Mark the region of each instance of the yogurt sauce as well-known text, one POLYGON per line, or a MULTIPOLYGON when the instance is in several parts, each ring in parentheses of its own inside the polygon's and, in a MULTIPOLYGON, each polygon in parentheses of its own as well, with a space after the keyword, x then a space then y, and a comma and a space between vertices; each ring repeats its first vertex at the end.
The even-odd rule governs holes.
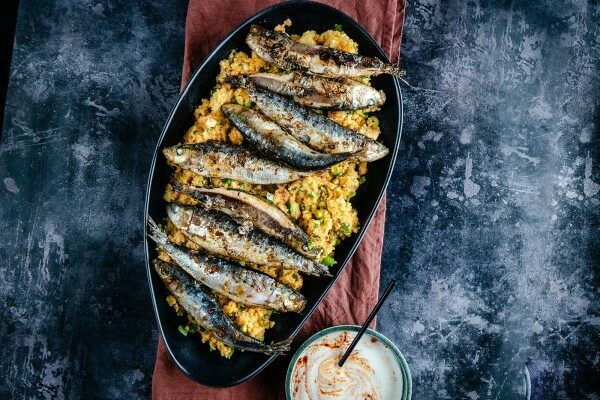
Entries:
POLYGON ((291 391, 293 400, 339 400, 348 399, 389 400, 402 398, 402 374, 395 355, 386 345, 367 332, 362 338, 342 368, 338 367, 337 363, 356 335, 354 331, 343 330, 331 332, 312 343, 300 354, 293 369, 291 381, 291 391))

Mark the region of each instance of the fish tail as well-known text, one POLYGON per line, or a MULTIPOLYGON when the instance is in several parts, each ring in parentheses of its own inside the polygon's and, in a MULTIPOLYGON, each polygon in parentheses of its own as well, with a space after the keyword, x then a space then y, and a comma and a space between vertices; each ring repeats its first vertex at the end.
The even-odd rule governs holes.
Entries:
POLYGON ((293 338, 289 338, 282 341, 275 343, 273 343, 267 346, 270 352, 273 353, 284 353, 289 351, 293 338))
POLYGON ((387 70, 388 73, 397 77, 401 78, 405 76, 406 72, 404 69, 401 69, 400 65, 396 64, 389 64, 387 70))
POLYGON ((315 273, 315 275, 320 276, 331 277, 333 276, 328 267, 320 263, 315 263, 317 267, 317 269, 315 273))
POLYGON ((148 216, 148 223, 149 231, 148 236, 154 241, 158 244, 165 245, 168 241, 168 239, 166 235, 150 216, 148 216))

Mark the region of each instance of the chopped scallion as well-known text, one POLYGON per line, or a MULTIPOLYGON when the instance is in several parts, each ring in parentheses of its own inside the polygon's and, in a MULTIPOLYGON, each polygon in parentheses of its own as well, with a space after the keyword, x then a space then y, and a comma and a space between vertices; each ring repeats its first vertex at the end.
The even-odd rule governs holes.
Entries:
POLYGON ((291 214, 294 214, 298 212, 299 210, 299 204, 294 202, 292 203, 290 203, 289 210, 291 214))
POLYGON ((327 257, 323 258, 322 263, 323 264, 329 267, 330 266, 332 266, 338 263, 334 260, 333 257, 329 256, 325 256, 327 257))
POLYGON ((379 126, 379 119, 375 116, 370 116, 368 119, 368 121, 370 121, 372 126, 377 127, 379 126))
POLYGON ((349 226, 345 223, 342 223, 341 226, 341 230, 345 235, 349 235, 351 233, 350 230, 349 226))

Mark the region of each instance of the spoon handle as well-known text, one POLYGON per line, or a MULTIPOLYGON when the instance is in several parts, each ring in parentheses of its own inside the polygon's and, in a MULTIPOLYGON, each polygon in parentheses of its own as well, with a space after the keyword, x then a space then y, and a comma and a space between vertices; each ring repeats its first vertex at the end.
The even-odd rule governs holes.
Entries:
POLYGON ((385 301, 394 288, 396 281, 392 280, 387 287, 378 302, 373 309, 352 342, 346 351, 343 355, 338 363, 338 367, 342 367, 345 362, 350 355, 360 339, 363 335, 370 324, 385 301))

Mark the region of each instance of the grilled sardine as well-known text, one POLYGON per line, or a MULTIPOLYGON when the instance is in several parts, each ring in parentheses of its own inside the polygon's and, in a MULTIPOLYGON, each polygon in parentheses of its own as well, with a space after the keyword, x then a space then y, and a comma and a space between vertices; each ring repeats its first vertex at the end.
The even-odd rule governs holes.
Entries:
POLYGON ((385 101, 385 94, 370 86, 346 78, 334 79, 294 72, 285 74, 259 73, 248 76, 258 86, 284 96, 291 97, 298 103, 308 107, 320 109, 354 110, 381 106, 385 101))
POLYGON ((153 263, 154 268, 168 289, 187 312, 204 329, 210 331, 221 341, 233 347, 244 350, 269 354, 285 352, 289 350, 290 339, 269 345, 261 342, 241 332, 235 325, 224 313, 211 294, 176 265, 155 259, 153 263))
POLYGON ((234 103, 228 103, 221 106, 222 112, 244 137, 245 142, 257 150, 260 154, 264 154, 269 158, 276 160, 295 168, 302 170, 320 170, 349 158, 350 154, 329 154, 316 152, 286 132, 260 112, 234 103))
POLYGON ((168 161, 173 164, 202 176, 237 180, 255 184, 275 184, 291 182, 309 174, 260 157, 238 145, 214 141, 210 141, 199 144, 180 144, 164 149, 163 152, 168 161))
POLYGON ((281 268, 291 268, 312 275, 330 275, 326 266, 308 259, 304 257, 275 239, 258 230, 249 230, 222 213, 205 211, 199 208, 194 208, 170 203, 167 207, 168 218, 191 240, 210 253, 233 260, 281 268))
POLYGON ((204 188, 185 185, 173 180, 171 184, 174 190, 188 195, 199 202, 199 206, 207 210, 215 210, 225 213, 242 225, 251 228, 257 228, 269 235, 278 239, 303 255, 313 260, 318 260, 322 251, 311 242, 307 234, 287 216, 288 215, 275 206, 266 202, 255 196, 242 191, 222 188, 204 188))
POLYGON ((305 70, 315 74, 331 77, 356 77, 368 75, 389 74, 402 77, 405 73, 396 65, 387 63, 375 57, 367 57, 317 45, 312 45, 295 42, 287 34, 263 28, 257 25, 252 25, 245 42, 261 58, 285 70, 305 70))
POLYGON ((215 257, 208 256, 177 246, 170 242, 165 234, 150 220, 149 224, 150 236, 168 255, 176 263, 195 279, 215 291, 231 299, 247 305, 264 307, 282 312, 298 312, 302 311, 306 303, 305 297, 267 275, 215 257))

